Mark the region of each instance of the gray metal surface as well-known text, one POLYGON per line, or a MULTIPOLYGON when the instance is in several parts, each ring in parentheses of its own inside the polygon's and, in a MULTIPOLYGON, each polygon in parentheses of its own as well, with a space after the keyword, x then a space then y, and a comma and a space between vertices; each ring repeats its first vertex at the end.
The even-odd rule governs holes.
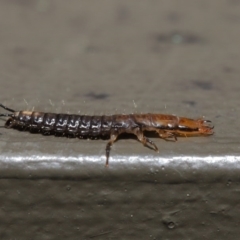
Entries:
POLYGON ((204 116, 214 122, 215 134, 210 137, 179 138, 177 143, 167 142, 157 138, 153 139, 161 153, 156 153, 144 147, 134 139, 120 139, 112 148, 109 168, 105 168, 105 147, 107 142, 103 140, 85 140, 41 135, 1 128, 0 143, 0 239, 239 239, 239 182, 240 178, 239 115, 239 70, 240 58, 239 45, 240 41, 239 22, 240 6, 239 1, 195 1, 189 0, 177 1, 91 1, 63 0, 53 1, 37 0, 33 1, 0 1, 0 81, 1 93, 0 102, 13 109, 86 114, 105 114, 141 112, 157 112, 195 118, 204 116))

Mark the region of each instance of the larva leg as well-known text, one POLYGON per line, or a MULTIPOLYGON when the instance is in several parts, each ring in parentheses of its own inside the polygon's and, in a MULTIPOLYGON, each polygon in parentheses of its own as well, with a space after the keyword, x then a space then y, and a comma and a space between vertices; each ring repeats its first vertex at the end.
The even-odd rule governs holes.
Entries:
POLYGON ((109 157, 112 144, 115 142, 118 136, 118 133, 114 132, 115 133, 111 133, 110 137, 110 141, 107 143, 106 148, 106 167, 108 167, 109 163, 109 157))
POLYGON ((167 141, 175 141, 173 142, 177 141, 177 138, 175 134, 174 133, 163 130, 158 130, 157 132, 159 135, 159 137, 167 141))
POLYGON ((159 152, 158 148, 153 141, 152 141, 146 137, 144 135, 142 131, 138 128, 136 128, 133 133, 137 136, 138 140, 145 146, 156 151, 157 152, 159 152))

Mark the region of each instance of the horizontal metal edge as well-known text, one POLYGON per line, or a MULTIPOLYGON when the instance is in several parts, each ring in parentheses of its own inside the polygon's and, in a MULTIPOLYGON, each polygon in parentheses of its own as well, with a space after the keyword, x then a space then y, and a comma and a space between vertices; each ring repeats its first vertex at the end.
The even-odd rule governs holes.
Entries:
POLYGON ((202 182, 223 181, 239 181, 240 177, 240 156, 236 155, 222 155, 188 156, 184 155, 172 156, 164 156, 158 157, 150 155, 146 156, 131 156, 115 155, 110 160, 110 166, 105 168, 105 156, 94 155, 90 156, 83 155, 71 156, 44 154, 17 156, 14 154, 8 153, 0 156, 0 178, 50 178, 61 179, 65 178, 80 179, 105 179, 128 181, 146 181, 160 183, 202 182))

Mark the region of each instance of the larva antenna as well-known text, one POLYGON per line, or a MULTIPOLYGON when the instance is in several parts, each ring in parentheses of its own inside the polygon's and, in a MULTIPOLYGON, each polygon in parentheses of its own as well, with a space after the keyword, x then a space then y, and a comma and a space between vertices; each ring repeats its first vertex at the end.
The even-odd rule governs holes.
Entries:
MULTIPOLYGON (((7 107, 2 104, 0 104, 0 108, 1 107, 6 110, 10 112, 14 112, 16 111, 7 107)), ((14 114, 6 113, 4 114, 0 114, 0 117, 10 117, 14 114)))

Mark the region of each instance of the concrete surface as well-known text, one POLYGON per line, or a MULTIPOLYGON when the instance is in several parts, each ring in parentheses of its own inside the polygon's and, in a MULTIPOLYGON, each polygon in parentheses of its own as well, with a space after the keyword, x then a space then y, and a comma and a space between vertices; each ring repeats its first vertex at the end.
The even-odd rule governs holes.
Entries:
POLYGON ((90 1, 2 0, 0 4, 0 72, 1 102, 11 108, 18 110, 24 109, 41 111, 86 114, 106 114, 140 112, 158 112, 197 118, 203 116, 213 121, 215 128, 215 136, 203 138, 182 138, 176 143, 166 142, 158 138, 153 139, 160 149, 159 154, 145 148, 134 139, 121 139, 112 147, 109 170, 104 167, 106 141, 59 138, 1 128, 0 143, 0 239, 239 239, 240 170, 239 119, 240 11, 240 2, 235 0, 221 0, 125 1, 90 1))

